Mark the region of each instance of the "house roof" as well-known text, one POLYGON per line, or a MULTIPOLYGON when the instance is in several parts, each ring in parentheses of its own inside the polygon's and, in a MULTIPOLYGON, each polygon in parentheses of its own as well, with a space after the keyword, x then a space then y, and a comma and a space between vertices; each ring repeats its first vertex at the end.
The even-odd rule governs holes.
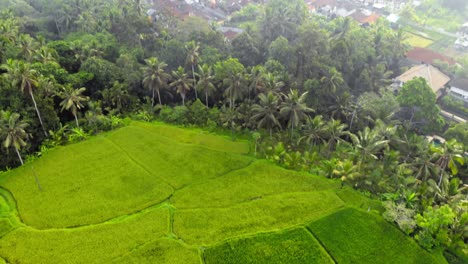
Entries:
POLYGON ((395 79, 402 82, 406 82, 418 77, 422 77, 426 80, 428 84, 435 93, 437 93, 439 89, 445 86, 451 79, 446 75, 433 66, 426 64, 422 64, 413 67, 395 79))
POLYGON ((462 78, 458 78, 454 80, 449 84, 453 87, 455 87, 463 90, 468 92, 468 79, 462 78))
POLYGON ((444 61, 446 62, 450 65, 454 65, 456 62, 451 58, 442 54, 436 52, 429 49, 417 47, 407 52, 406 57, 411 60, 428 64, 434 64, 435 59, 436 60, 444 61))

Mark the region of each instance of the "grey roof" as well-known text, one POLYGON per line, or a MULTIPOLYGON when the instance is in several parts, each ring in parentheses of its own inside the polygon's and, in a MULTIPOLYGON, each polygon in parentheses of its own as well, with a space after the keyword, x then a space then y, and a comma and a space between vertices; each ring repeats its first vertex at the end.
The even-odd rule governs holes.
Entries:
POLYGON ((458 78, 454 80, 449 84, 453 87, 455 87, 463 90, 468 92, 468 79, 462 78, 458 78))

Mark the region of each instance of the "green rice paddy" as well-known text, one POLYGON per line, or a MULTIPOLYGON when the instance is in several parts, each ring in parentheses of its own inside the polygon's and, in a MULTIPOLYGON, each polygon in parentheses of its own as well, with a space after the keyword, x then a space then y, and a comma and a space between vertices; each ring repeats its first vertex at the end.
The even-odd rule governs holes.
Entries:
POLYGON ((235 141, 197 129, 185 129, 158 123, 132 122, 129 126, 94 137, 86 141, 53 149, 39 159, 22 167, 0 175, 0 264, 4 260, 8 263, 261 263, 444 263, 445 258, 425 252, 417 244, 379 216, 380 203, 368 199, 351 189, 341 188, 339 183, 316 176, 282 169, 269 162, 256 159, 249 155, 249 144, 245 141, 235 141), (38 177, 43 189, 39 192, 34 179, 34 172, 38 177))

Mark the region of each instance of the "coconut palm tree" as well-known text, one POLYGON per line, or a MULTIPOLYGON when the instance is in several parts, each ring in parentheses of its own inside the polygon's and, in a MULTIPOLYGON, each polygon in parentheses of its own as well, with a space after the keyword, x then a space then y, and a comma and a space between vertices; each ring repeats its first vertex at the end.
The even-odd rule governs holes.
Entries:
POLYGON ((167 83, 170 78, 170 74, 166 73, 164 69, 168 66, 165 62, 159 61, 156 57, 152 57, 144 61, 148 65, 142 68, 143 72, 143 85, 152 92, 152 107, 154 107, 154 103, 155 91, 156 91, 158 96, 159 104, 162 105, 160 93, 160 89, 167 88, 167 83))
POLYGON ((305 102, 306 97, 308 93, 306 92, 301 94, 296 90, 290 90, 289 94, 283 94, 284 100, 280 106, 280 112, 281 116, 287 120, 287 126, 291 128, 290 134, 292 140, 294 128, 297 128, 301 122, 305 120, 307 116, 307 113, 315 111, 313 109, 308 107, 305 102))
POLYGON ((437 186, 438 184, 439 188, 442 182, 443 177, 447 168, 450 169, 451 174, 454 176, 458 174, 458 167, 457 163, 460 165, 464 165, 463 149, 463 145, 459 143, 454 139, 452 139, 443 143, 441 146, 433 146, 431 150, 435 153, 436 163, 435 161, 436 166, 440 168, 440 174, 437 186))
POLYGON ((183 105, 185 105, 185 101, 186 95, 190 90, 191 88, 190 84, 193 80, 189 78, 188 77, 183 67, 179 66, 177 70, 178 71, 172 71, 172 75, 174 80, 171 82, 170 87, 175 87, 178 94, 180 94, 182 99, 183 105))
POLYGON ((20 114, 16 113, 5 112, 1 111, 0 114, 0 134, 3 139, 2 145, 7 149, 13 147, 22 166, 24 163, 20 153, 21 148, 25 147, 27 145, 26 141, 29 137, 29 134, 24 130, 30 125, 25 121, 20 119, 20 114))
POLYGON ((229 98, 229 103, 231 110, 233 107, 236 99, 242 98, 241 97, 243 92, 245 77, 243 72, 238 72, 231 74, 228 79, 227 77, 224 81, 225 85, 227 85, 227 87, 224 93, 225 96, 229 98))
POLYGON ((328 153, 327 155, 329 156, 333 150, 340 141, 343 141, 342 137, 346 135, 347 133, 345 130, 347 126, 346 124, 342 124, 339 120, 332 119, 326 123, 325 128, 326 137, 328 140, 328 153))
POLYGON ((79 124, 77 116, 77 111, 83 108, 85 108, 84 107, 83 103, 88 101, 90 98, 81 94, 87 89, 83 87, 78 89, 74 89, 70 86, 64 86, 62 92, 58 95, 63 99, 61 103, 60 102, 60 106, 62 106, 62 111, 66 110, 71 111, 71 112, 74 116, 77 128, 79 128, 79 124))
POLYGON ((285 85, 286 84, 282 81, 275 75, 271 73, 268 73, 264 75, 264 86, 262 87, 266 92, 270 92, 279 93, 281 90, 285 85))
POLYGON ((209 65, 205 64, 201 66, 199 65, 198 67, 199 71, 197 75, 199 79, 195 87, 195 89, 199 89, 205 93, 205 101, 207 108, 208 106, 208 99, 210 95, 212 95, 216 88, 214 84, 214 76, 212 70, 212 69, 209 65))
POLYGON ((198 98, 195 75, 195 65, 197 65, 200 56, 199 51, 200 47, 199 43, 195 43, 195 41, 190 41, 185 47, 187 51, 187 56, 186 60, 187 64, 190 64, 192 72, 193 83, 193 87, 195 87, 195 94, 196 98, 198 98))
POLYGON ((272 130, 275 126, 281 128, 281 125, 279 121, 279 110, 278 112, 279 104, 279 97, 270 91, 267 95, 263 94, 264 93, 259 94, 259 104, 255 104, 252 109, 254 113, 252 119, 258 122, 257 124, 258 128, 264 128, 269 130, 271 140, 272 136, 272 130))
POLYGON ((249 90, 249 100, 251 97, 251 93, 257 94, 257 90, 258 91, 265 87, 264 82, 265 68, 261 65, 257 65, 257 66, 251 68, 250 72, 248 77, 250 81, 249 90))
POLYGON ((386 140, 381 136, 375 130, 371 130, 368 126, 363 131, 359 131, 358 134, 348 133, 352 141, 353 146, 356 151, 358 155, 359 162, 359 166, 368 159, 378 160, 377 154, 381 151, 388 146, 388 140, 386 140))
POLYGON ((306 118, 306 124, 305 129, 303 133, 304 136, 303 136, 299 139, 298 144, 304 140, 308 143, 311 147, 321 141, 322 143, 324 142, 325 130, 325 120, 324 122, 322 115, 318 115, 313 118, 312 118, 308 116, 306 118))
POLYGON ((45 136, 48 136, 42 120, 41 115, 36 102, 34 95, 33 90, 38 87, 38 74, 35 70, 31 68, 29 63, 21 61, 9 59, 6 64, 1 67, 6 70, 5 76, 10 80, 13 86, 19 86, 20 90, 25 93, 29 94, 31 98, 43 131, 45 136))
POLYGON ((19 45, 21 53, 21 54, 26 61, 30 62, 33 58, 34 52, 37 48, 37 42, 30 36, 26 34, 21 34, 19 38, 19 45))

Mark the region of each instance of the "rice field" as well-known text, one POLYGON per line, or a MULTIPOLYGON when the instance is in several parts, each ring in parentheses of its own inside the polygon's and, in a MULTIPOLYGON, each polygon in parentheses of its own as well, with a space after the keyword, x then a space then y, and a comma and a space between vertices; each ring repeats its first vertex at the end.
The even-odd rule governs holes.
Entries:
POLYGON ((0 175, 0 263, 126 263, 399 263, 446 263, 444 258, 426 252, 413 241, 379 216, 380 204, 367 198, 347 187, 341 188, 340 183, 309 174, 286 170, 266 161, 256 159, 249 154, 249 142, 240 140, 233 142, 228 138, 201 130, 181 128, 160 123, 133 122, 126 127, 96 136, 79 143, 54 148, 40 158, 19 168, 0 175), (43 190, 39 192, 34 179, 34 173, 38 176, 43 190))

